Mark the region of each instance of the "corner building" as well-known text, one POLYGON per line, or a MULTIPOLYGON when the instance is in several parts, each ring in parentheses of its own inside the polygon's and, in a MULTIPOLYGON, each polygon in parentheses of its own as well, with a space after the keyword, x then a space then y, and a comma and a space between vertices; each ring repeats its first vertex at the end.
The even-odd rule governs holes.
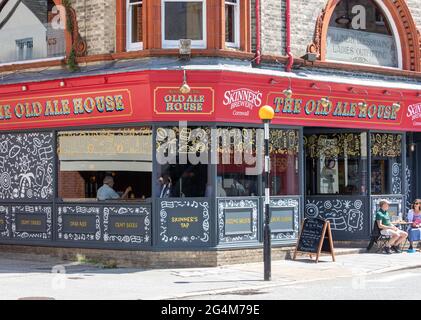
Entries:
POLYGON ((258 117, 258 108, 268 103, 276 110, 271 126, 271 226, 274 257, 279 257, 296 244, 303 217, 321 217, 330 220, 334 240, 354 245, 368 242, 379 200, 388 198, 394 216, 404 218, 413 199, 420 193, 421 89, 421 11, 416 0, 125 0, 64 1, 60 0, 2 0, 0 5, 0 241, 2 250, 72 254, 80 252, 95 256, 114 256, 146 266, 206 266, 262 260, 263 198, 262 173, 250 173, 255 165, 247 160, 256 158, 261 122, 258 117), (97 201, 97 191, 106 175, 114 176, 114 190, 122 194, 128 186, 133 187, 126 200, 97 201), (190 55, 180 55, 180 39, 188 39, 190 55), (158 182, 159 176, 171 181, 170 191, 164 190, 158 182), (235 161, 235 151, 241 151, 240 161, 235 161))

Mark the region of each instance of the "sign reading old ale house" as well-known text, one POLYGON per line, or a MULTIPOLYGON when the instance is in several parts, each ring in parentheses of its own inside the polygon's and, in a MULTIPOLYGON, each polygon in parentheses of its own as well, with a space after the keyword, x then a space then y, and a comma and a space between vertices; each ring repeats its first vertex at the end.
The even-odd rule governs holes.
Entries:
POLYGON ((157 87, 154 91, 154 113, 158 115, 181 115, 179 114, 188 115, 210 115, 214 113, 214 89, 206 87, 192 87, 190 93, 181 93, 179 87, 157 87))

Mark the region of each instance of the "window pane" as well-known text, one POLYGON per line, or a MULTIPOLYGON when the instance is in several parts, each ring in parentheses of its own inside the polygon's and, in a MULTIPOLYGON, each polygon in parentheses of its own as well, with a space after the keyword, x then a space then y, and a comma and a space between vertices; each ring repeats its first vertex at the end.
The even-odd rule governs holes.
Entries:
POLYGON ((180 197, 199 197, 210 196, 212 192, 208 177, 209 149, 209 142, 210 132, 209 128, 195 127, 161 127, 157 129, 156 141, 158 178, 155 197, 159 198, 180 197))
POLYGON ((402 186, 401 179, 402 175, 401 156, 401 145, 402 135, 398 134, 384 134, 378 133, 371 135, 371 182, 372 194, 398 194, 402 193, 402 186))
POLYGON ((226 4, 225 7, 225 41, 228 42, 233 43, 236 41, 235 36, 235 6, 226 4))
POLYGON ((306 172, 307 194, 311 195, 330 194, 353 195, 364 195, 367 191, 366 185, 367 175, 367 133, 335 133, 333 134, 322 134, 306 135, 304 140, 306 151, 306 172))
POLYGON ((203 2, 165 2, 165 40, 172 40, 187 39, 198 40, 203 40, 203 2))
MULTIPOLYGON (((218 129, 219 144, 218 153, 217 178, 217 197, 251 196, 255 196, 259 195, 258 184, 258 175, 253 173, 256 166, 256 156, 257 152, 256 147, 257 133, 257 129, 228 127, 218 129)), ((256 172, 260 174, 262 172, 256 172)))
POLYGON ((372 0, 341 0, 336 6, 329 23, 329 27, 326 42, 327 42, 326 59, 331 60, 344 61, 353 63, 391 67, 398 67, 398 54, 396 40, 394 36, 388 20, 381 8, 372 0))
POLYGON ((336 6, 329 24, 330 26, 345 29, 354 29, 355 26, 360 30, 366 32, 378 33, 388 35, 392 35, 391 29, 388 21, 380 7, 376 5, 374 1, 370 0, 342 0, 336 6), (354 24, 352 24, 352 20, 354 20, 354 24))
POLYGON ((129 186, 133 189, 124 198, 145 199, 151 197, 152 157, 152 128, 145 127, 133 129, 120 129, 58 132, 58 152, 60 164, 59 185, 59 196, 66 200, 73 200, 90 198, 93 200, 97 199, 98 191, 103 185, 104 177, 111 176, 114 180, 113 189, 119 196, 123 195, 129 186))
POLYGON ((142 42, 142 5, 143 4, 139 3, 137 4, 131 5, 131 43, 135 43, 142 42))
POLYGON ((298 155, 299 141, 299 134, 297 130, 289 130, 271 129, 270 134, 270 148, 271 170, 270 174, 271 176, 271 195, 275 195, 279 196, 286 195, 299 195, 298 155))

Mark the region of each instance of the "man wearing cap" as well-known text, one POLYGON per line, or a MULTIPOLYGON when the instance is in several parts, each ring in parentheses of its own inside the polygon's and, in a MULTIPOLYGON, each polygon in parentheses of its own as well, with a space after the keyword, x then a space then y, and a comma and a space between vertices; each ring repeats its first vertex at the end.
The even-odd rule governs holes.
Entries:
POLYGON ((378 203, 380 208, 376 214, 376 222, 379 228, 382 235, 389 236, 390 238, 387 244, 384 249, 385 253, 391 254, 391 249, 395 251, 396 253, 400 253, 399 246, 401 244, 404 242, 408 235, 406 232, 399 229, 390 222, 390 216, 388 212, 389 204, 388 200, 382 200, 378 203))

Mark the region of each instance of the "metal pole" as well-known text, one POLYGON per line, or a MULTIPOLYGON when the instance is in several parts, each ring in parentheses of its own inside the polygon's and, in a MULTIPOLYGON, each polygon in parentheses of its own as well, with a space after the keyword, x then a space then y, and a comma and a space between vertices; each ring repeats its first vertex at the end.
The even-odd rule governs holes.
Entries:
POLYGON ((265 177, 264 181, 265 193, 265 206, 264 231, 264 281, 271 281, 271 241, 270 218, 269 206, 270 204, 270 169, 269 146, 269 120, 264 120, 264 129, 265 151, 265 177))

